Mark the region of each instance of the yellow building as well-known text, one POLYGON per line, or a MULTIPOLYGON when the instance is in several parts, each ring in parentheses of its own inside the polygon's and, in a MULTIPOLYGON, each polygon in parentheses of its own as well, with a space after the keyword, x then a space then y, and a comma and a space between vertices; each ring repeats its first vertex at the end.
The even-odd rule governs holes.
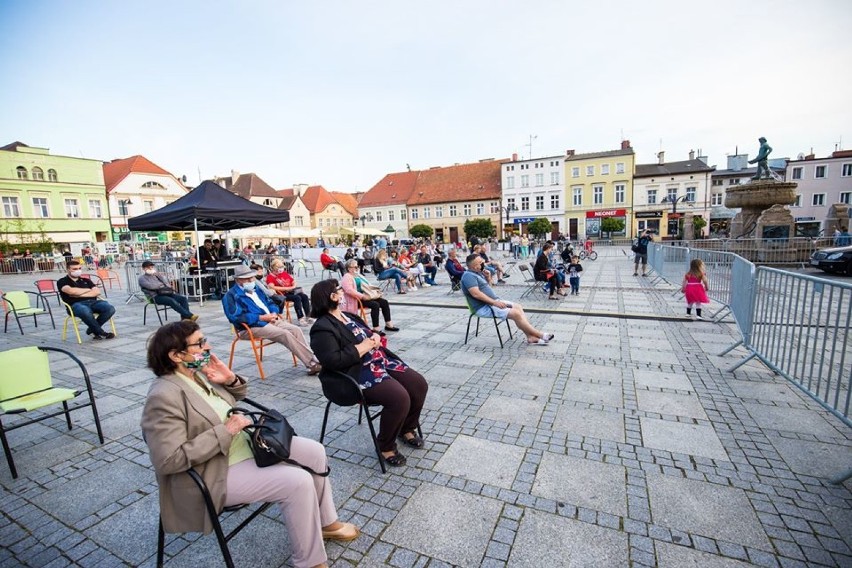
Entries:
POLYGON ((569 149, 565 159, 565 224, 570 239, 624 237, 631 226, 633 203, 632 182, 635 164, 635 155, 629 140, 624 140, 618 150, 579 154, 569 149), (623 221, 623 230, 609 234, 602 232, 601 224, 603 219, 609 217, 623 221))

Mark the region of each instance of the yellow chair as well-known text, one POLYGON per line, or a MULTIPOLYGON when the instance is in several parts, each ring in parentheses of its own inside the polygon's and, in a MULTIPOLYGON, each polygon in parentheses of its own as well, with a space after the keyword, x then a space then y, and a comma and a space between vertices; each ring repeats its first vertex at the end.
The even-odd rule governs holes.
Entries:
POLYGON ((37 293, 25 291, 11 291, 4 293, 0 292, 0 296, 5 313, 4 334, 8 331, 9 316, 13 315, 22 335, 24 334, 21 323, 21 317, 32 316, 35 326, 38 327, 37 316, 46 314, 50 317, 54 330, 56 326, 48 302, 37 293), (35 296, 36 300, 36 307, 31 304, 29 295, 35 296), (42 303, 47 309, 37 307, 38 299, 42 298, 42 303))
POLYGON ((61 403, 63 409, 50 413, 39 413, 32 419, 4 425, 0 419, 0 438, 13 479, 18 477, 7 438, 6 432, 64 414, 68 428, 72 428, 70 415, 71 411, 91 406, 99 440, 103 445, 104 439, 89 375, 83 363, 70 352, 56 348, 40 346, 30 346, 0 352, 0 418, 4 419, 9 415, 22 414, 51 405, 61 403), (48 351, 60 353, 70 357, 80 368, 84 379, 89 400, 69 407, 68 402, 85 391, 67 388, 53 387, 48 351))
MULTIPOLYGON (((77 338, 77 343, 82 344, 81 336, 79 332, 79 327, 77 322, 78 318, 74 315, 70 305, 63 301, 61 301, 66 311, 66 316, 63 323, 62 340, 66 340, 67 329, 69 321, 70 320, 77 338)), ((113 334, 117 335, 113 317, 109 321, 113 334)))
MULTIPOLYGON (((232 327, 234 337, 231 346, 228 368, 233 368, 233 361, 237 342, 241 340, 246 340, 250 342, 256 361, 260 378, 265 381, 265 375, 262 364, 263 351, 264 347, 278 343, 271 340, 260 338, 256 338, 252 332, 251 327, 243 323, 242 326, 246 331, 248 336, 246 339, 242 338, 238 332, 236 327, 232 327)), ((298 366, 296 355, 291 352, 294 367, 298 366)))

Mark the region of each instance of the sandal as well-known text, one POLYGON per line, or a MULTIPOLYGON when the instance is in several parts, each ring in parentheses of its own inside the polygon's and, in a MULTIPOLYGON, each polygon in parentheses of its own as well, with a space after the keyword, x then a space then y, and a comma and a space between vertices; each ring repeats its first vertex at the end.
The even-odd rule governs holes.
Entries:
POLYGON ((401 329, 395 326, 393 326, 385 325, 385 330, 395 332, 400 330, 401 329))
POLYGON ((405 444, 411 447, 420 449, 424 447, 424 440, 418 435, 413 431, 400 434, 399 439, 405 444), (410 434, 414 435, 410 438, 407 438, 404 434, 410 434))
POLYGON ((402 466, 406 464, 406 458, 401 454, 397 451, 392 455, 386 457, 382 454, 383 459, 389 466, 396 467, 402 466))

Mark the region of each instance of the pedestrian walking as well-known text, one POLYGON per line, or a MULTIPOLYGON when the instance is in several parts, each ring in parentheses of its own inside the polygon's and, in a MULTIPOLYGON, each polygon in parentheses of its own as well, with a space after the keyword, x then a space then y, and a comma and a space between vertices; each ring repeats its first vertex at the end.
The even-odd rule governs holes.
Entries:
POLYGON ((709 299, 706 293, 709 289, 709 285, 705 271, 705 266, 702 260, 698 259, 693 259, 690 264, 690 269, 684 276, 681 290, 685 295, 685 299, 687 304, 686 313, 690 315, 694 306, 696 310, 696 318, 703 320, 701 304, 709 304, 709 299))

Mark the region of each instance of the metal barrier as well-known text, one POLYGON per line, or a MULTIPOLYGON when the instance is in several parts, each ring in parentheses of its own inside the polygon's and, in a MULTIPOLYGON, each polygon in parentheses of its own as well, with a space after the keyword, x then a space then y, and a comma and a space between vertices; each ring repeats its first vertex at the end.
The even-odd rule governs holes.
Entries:
POLYGON ((685 274, 689 268, 690 257, 688 248, 667 246, 658 243, 648 244, 648 255, 649 263, 654 272, 654 278, 652 285, 662 280, 670 284, 679 284, 685 274))
POLYGON ((689 249, 689 260, 698 259, 703 261, 709 286, 708 297, 723 305, 716 313, 709 317, 718 322, 729 311, 732 299, 732 271, 735 259, 742 258, 730 253, 693 249, 689 249))
MULTIPOLYGON (((182 261, 174 261, 152 260, 158 272, 164 274, 169 281, 178 292, 189 297, 191 295, 187 293, 186 278, 190 276, 186 273, 186 263, 182 261)), ((144 302, 145 298, 144 294, 141 290, 138 280, 143 273, 142 266, 144 260, 128 260, 125 264, 125 269, 127 288, 129 296, 126 303, 136 300, 144 302)))

